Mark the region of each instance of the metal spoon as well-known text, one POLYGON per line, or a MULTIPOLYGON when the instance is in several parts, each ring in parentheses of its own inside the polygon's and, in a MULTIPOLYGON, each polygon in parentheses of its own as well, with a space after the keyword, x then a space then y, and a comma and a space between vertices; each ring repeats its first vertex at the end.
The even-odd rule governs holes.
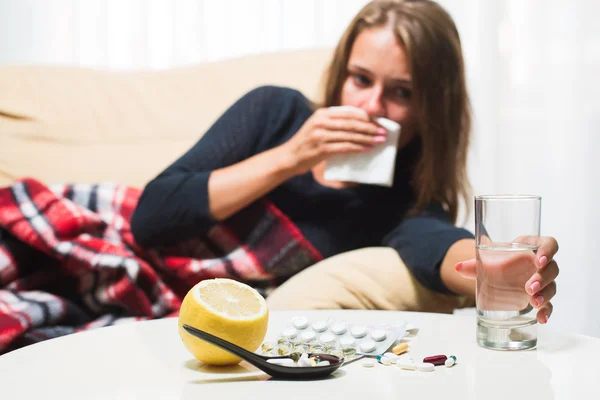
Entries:
POLYGON ((275 378, 306 379, 322 378, 329 375, 339 368, 344 362, 344 358, 340 358, 332 355, 324 354, 308 354, 309 357, 316 357, 320 360, 325 361, 329 361, 329 365, 321 366, 318 365, 309 367, 285 366, 271 363, 266 360, 290 358, 286 356, 267 357, 259 355, 242 348, 230 342, 186 324, 181 325, 185 331, 196 337, 219 347, 243 359, 269 375, 275 378))

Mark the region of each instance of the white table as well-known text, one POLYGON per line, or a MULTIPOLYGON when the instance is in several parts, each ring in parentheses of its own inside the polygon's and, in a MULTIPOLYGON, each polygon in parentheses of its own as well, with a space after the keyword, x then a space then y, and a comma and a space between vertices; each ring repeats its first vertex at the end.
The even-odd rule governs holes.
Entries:
POLYGON ((557 326, 540 326, 538 350, 519 352, 500 352, 479 348, 475 342, 475 322, 473 317, 420 313, 372 311, 271 312, 267 338, 275 337, 294 315, 305 315, 311 320, 326 318, 343 319, 350 323, 376 323, 402 320, 416 325, 420 329, 410 342, 410 353, 415 360, 429 355, 455 354, 459 362, 452 368, 438 366, 434 372, 405 371, 393 366, 388 367, 378 364, 373 368, 364 368, 361 360, 343 367, 327 379, 315 381, 283 381, 273 380, 247 363, 225 368, 210 367, 195 361, 182 345, 178 335, 176 319, 167 319, 103 328, 50 340, 0 356, 0 397, 4 399, 209 399, 318 399, 327 398, 364 399, 438 398, 475 399, 600 399, 600 339, 583 336, 556 333, 557 326))

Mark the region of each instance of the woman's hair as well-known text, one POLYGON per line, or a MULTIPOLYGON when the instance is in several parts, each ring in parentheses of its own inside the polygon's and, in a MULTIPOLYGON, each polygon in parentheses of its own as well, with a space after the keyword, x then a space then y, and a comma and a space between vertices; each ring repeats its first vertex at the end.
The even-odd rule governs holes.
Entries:
POLYGON ((322 106, 339 105, 343 85, 348 75, 347 65, 352 47, 359 33, 365 29, 389 25, 393 30, 398 42, 407 52, 412 79, 413 97, 417 132, 421 140, 421 156, 414 170, 411 184, 415 193, 415 204, 409 215, 416 214, 432 203, 440 203, 451 216, 452 221, 456 222, 460 198, 469 209, 470 187, 466 170, 466 165, 471 125, 471 110, 466 86, 463 57, 459 35, 453 20, 443 8, 433 1, 427 0, 375 0, 365 6, 355 17, 346 30, 336 48, 332 60, 324 77, 324 93, 322 106))

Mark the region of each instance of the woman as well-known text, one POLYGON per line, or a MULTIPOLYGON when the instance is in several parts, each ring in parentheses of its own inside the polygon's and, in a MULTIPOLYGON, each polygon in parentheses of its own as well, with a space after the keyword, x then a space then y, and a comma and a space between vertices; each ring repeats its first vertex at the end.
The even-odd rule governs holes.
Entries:
MULTIPOLYGON (((211 128, 194 147, 147 185, 132 220, 132 233, 141 245, 151 247, 171 245, 195 237, 209 237, 212 229, 221 222, 236 220, 235 225, 251 224, 252 219, 240 216, 264 200, 285 215, 318 256, 312 262, 376 245, 393 249, 405 263, 418 283, 438 293, 474 296, 474 242, 472 234, 454 226, 461 200, 469 203, 466 163, 470 129, 470 113, 461 47, 456 27, 448 14, 433 1, 403 1, 383 0, 368 3, 352 21, 338 44, 325 79, 323 103, 316 108, 299 92, 287 88, 263 87, 251 91, 232 106, 211 128), (385 141, 386 130, 374 122, 374 117, 386 117, 402 126, 393 186, 389 188, 324 180, 327 159, 333 155, 366 152, 385 141)), ((552 311, 550 300, 555 295, 558 266, 552 259, 558 247, 554 238, 542 238, 537 256, 539 270, 526 284, 533 305, 539 309, 538 321, 545 324, 552 311)), ((323 277, 318 263, 290 280, 272 294, 279 299, 295 297, 301 301, 308 275, 313 282, 323 277)), ((369 274, 376 287, 386 288, 392 298, 398 289, 391 285, 395 266, 385 266, 369 274)), ((283 273, 272 273, 278 284, 310 265, 309 261, 295 265, 283 273)), ((361 284, 352 289, 354 297, 369 296, 370 286, 361 284)), ((357 302, 370 306, 368 300, 357 302)))

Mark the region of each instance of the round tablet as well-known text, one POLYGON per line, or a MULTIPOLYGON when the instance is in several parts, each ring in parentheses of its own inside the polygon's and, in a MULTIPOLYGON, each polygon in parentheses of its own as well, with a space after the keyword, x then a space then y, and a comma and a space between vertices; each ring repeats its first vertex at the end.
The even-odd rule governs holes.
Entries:
POLYGON ((282 336, 289 339, 296 337, 297 332, 295 328, 290 327, 285 329, 282 332, 282 336))
POLYGON ((312 329, 317 332, 322 332, 326 330, 327 328, 327 322, 325 321, 318 321, 312 324, 312 329))
POLYGON ((301 339, 305 342, 310 342, 316 339, 316 334, 312 331, 306 331, 301 333, 301 339))
POLYGON ((335 323, 337 324, 333 324, 330 329, 331 329, 332 332, 337 335, 340 335, 346 332, 346 325, 343 323, 335 323))
POLYGON ((376 341, 382 341, 386 339, 386 333, 384 330, 380 329, 374 329, 371 333, 371 338, 376 341))
POLYGON ((292 319, 292 323, 296 329, 305 329, 308 325, 308 321, 306 317, 298 316, 299 317, 295 317, 292 319))
POLYGON ((364 340, 360 345, 360 348, 361 352, 366 353, 368 353, 374 351, 376 347, 376 345, 374 341, 370 340, 366 339, 368 340, 364 340))
POLYGON ((335 336, 330 333, 325 333, 321 335, 319 339, 324 344, 330 344, 334 342, 335 342, 335 336))
POLYGON ((347 337, 342 337, 340 340, 340 345, 345 346, 349 346, 354 344, 355 343, 355 339, 352 337, 345 336, 347 337))
POLYGON ((364 326, 356 325, 358 326, 353 326, 351 329, 351 335, 355 337, 356 338, 360 338, 365 336, 366 334, 366 329, 364 326))
POLYGON ((370 368, 375 366, 375 360, 371 359, 365 359, 362 363, 363 367, 365 367, 370 368))
POLYGON ((417 369, 420 371, 425 372, 430 372, 434 371, 435 367, 433 364, 429 363, 421 363, 417 365, 417 369))

